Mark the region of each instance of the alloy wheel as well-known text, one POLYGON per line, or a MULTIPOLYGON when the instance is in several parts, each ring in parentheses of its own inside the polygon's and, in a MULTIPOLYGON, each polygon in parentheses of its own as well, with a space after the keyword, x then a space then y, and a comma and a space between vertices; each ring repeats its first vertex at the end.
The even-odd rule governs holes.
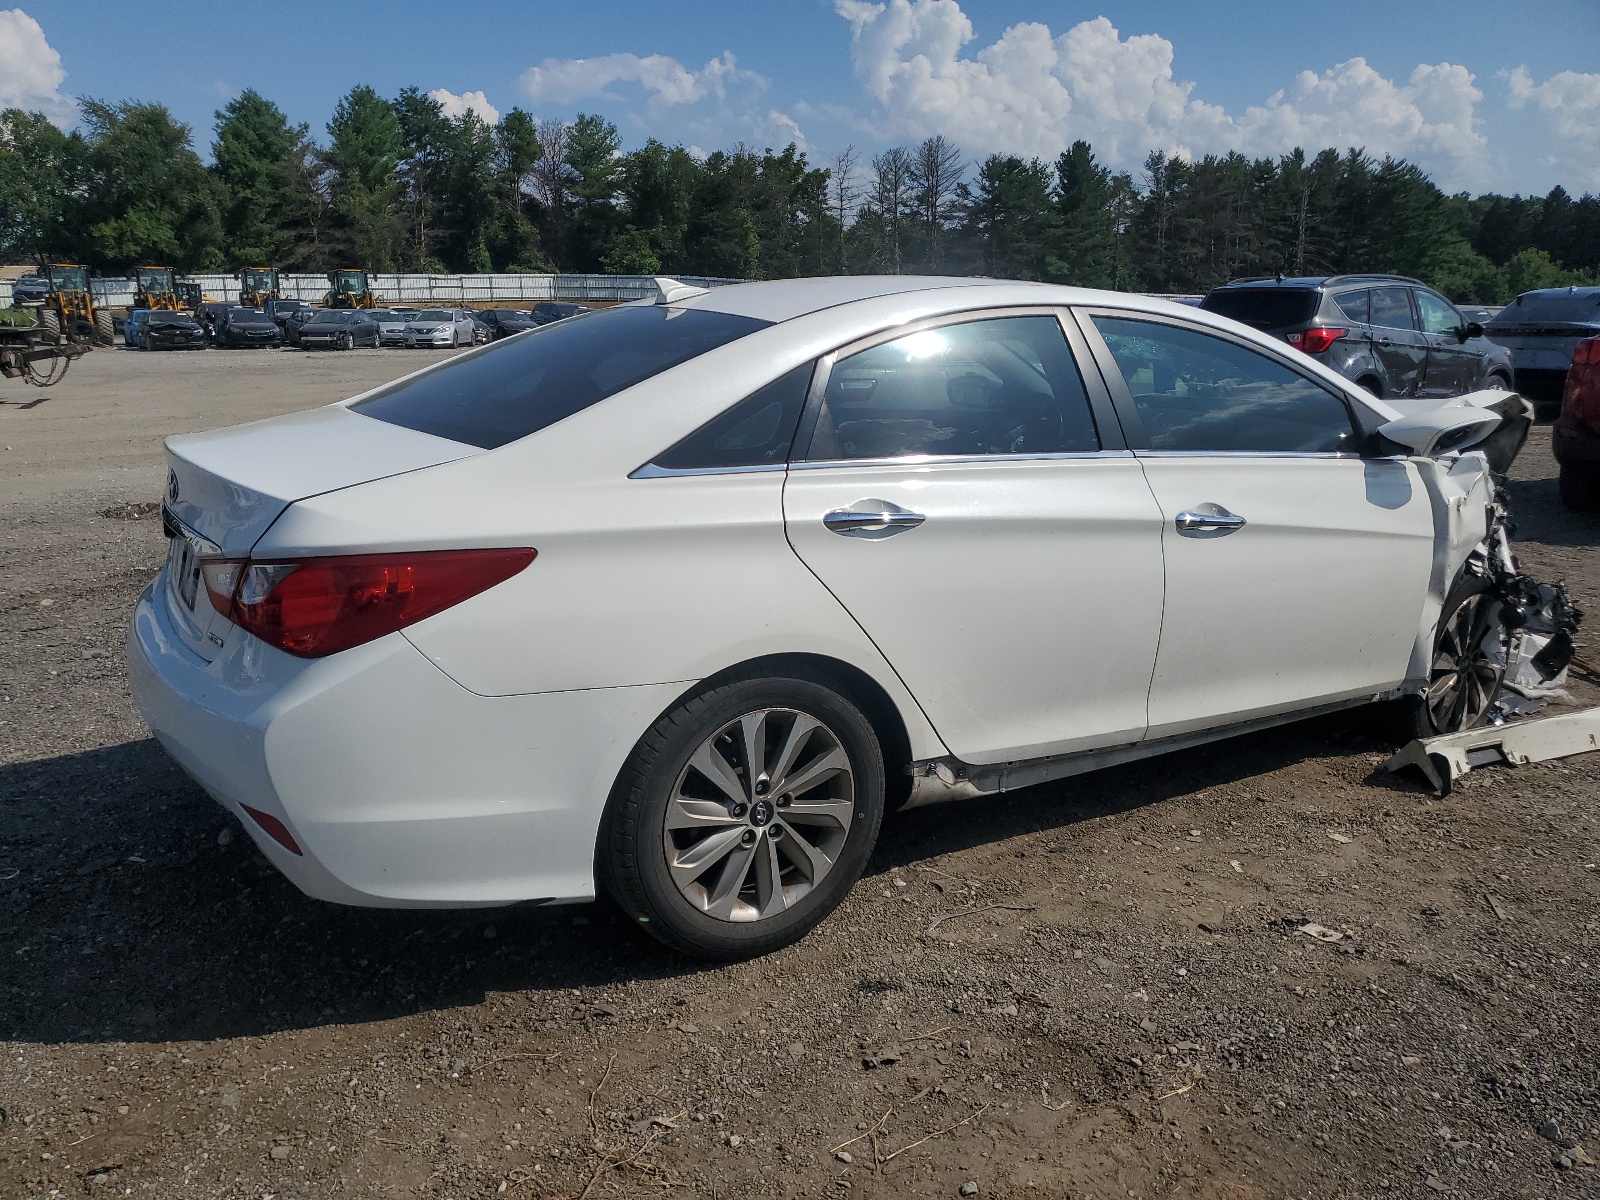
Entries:
POLYGON ((1482 592, 1467 596, 1450 616, 1438 637, 1425 701, 1430 723, 1440 733, 1450 733, 1472 728, 1483 718, 1498 693, 1505 669, 1506 634, 1498 618, 1497 604, 1492 595, 1482 592))
POLYGON ((677 779, 666 808, 663 842, 669 873, 680 894, 710 917, 732 922, 758 921, 784 912, 818 886, 834 866, 845 846, 855 814, 855 771, 839 735, 820 720, 793 708, 762 708, 728 722, 700 743, 677 779))

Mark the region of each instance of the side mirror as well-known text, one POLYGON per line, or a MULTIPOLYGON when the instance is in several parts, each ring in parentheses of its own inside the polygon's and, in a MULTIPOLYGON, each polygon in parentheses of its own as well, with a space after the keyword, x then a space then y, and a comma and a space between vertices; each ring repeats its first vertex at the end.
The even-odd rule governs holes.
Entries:
POLYGON ((1483 336, 1485 331, 1483 326, 1476 322, 1469 322, 1458 328, 1457 333, 1459 340, 1463 343, 1471 339, 1483 336))
POLYGON ((1491 410, 1458 406, 1449 406, 1402 417, 1380 427, 1377 432, 1390 441, 1406 447, 1419 456, 1432 457, 1467 448, 1481 441, 1500 425, 1501 417, 1491 410))

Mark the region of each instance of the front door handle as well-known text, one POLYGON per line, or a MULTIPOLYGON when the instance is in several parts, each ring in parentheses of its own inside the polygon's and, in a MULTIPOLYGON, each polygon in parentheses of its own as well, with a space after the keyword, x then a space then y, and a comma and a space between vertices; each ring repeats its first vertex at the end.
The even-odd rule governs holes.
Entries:
POLYGON ((1178 534, 1186 536, 1224 536, 1244 527, 1247 523, 1246 519, 1230 512, 1218 504, 1206 504, 1199 510, 1188 510, 1178 513, 1174 522, 1178 534))
POLYGON ((881 539, 921 525, 926 519, 924 515, 904 509, 885 501, 869 500, 860 502, 861 508, 840 509, 827 512, 822 519, 824 526, 831 531, 846 536, 881 539))

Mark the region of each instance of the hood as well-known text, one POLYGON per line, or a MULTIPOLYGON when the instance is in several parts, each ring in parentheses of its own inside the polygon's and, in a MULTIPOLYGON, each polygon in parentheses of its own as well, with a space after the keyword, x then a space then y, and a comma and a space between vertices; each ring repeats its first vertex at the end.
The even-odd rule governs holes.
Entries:
POLYGON ((369 418, 340 406, 330 406, 201 434, 175 436, 166 441, 169 470, 165 504, 175 519, 231 556, 244 556, 289 504, 305 498, 479 454, 478 448, 369 418))

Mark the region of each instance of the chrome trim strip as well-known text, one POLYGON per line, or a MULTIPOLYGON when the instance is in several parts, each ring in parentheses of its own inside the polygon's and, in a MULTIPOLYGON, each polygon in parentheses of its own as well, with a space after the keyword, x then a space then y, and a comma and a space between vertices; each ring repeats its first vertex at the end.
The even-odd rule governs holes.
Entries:
POLYGON ((1065 452, 1026 454, 938 455, 903 456, 886 458, 798 461, 789 464, 789 470, 805 470, 848 467, 879 466, 917 467, 937 465, 1067 460, 1129 459, 1135 456, 1130 450, 1102 450, 1090 452, 1065 452))
POLYGON ((629 479, 643 479, 694 476, 738 474, 785 471, 789 464, 783 463, 699 468, 665 468, 652 463, 645 464, 629 474, 629 479))
POLYGON ((1245 451, 1185 451, 1163 450, 1141 450, 1134 452, 1138 458, 1219 458, 1242 459, 1328 459, 1361 461, 1362 455, 1334 452, 1245 451))

